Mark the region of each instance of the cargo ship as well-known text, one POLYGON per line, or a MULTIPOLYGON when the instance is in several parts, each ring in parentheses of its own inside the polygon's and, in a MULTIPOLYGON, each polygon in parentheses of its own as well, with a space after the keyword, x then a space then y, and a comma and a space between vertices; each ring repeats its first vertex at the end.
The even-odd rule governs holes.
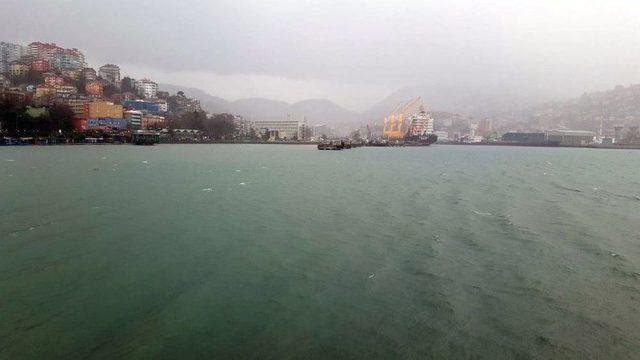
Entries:
POLYGON ((423 105, 421 105, 421 98, 418 97, 409 101, 401 103, 393 110, 391 114, 384 119, 383 132, 383 138, 389 143, 401 143, 405 146, 429 146, 437 141, 437 136, 434 132, 434 120, 431 115, 426 112, 423 105), (418 107, 418 111, 414 110, 418 107))

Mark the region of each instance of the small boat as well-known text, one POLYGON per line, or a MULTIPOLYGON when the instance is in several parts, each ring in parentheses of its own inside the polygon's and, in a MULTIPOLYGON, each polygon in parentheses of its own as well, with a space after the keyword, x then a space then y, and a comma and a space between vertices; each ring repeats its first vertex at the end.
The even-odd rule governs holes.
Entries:
POLYGON ((348 141, 340 140, 336 140, 334 141, 326 141, 318 144, 317 146, 318 150, 336 150, 351 149, 352 147, 351 143, 348 141))

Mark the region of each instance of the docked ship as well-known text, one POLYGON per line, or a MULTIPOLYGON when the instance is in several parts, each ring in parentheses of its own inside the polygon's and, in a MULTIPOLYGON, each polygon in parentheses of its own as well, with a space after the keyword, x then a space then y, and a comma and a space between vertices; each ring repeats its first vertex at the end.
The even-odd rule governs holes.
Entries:
POLYGON ((418 97, 409 101, 398 104, 394 109, 389 116, 385 117, 383 128, 383 138, 389 142, 400 143, 406 146, 429 146, 437 141, 437 136, 434 131, 434 120, 432 116, 426 112, 420 97, 418 97))

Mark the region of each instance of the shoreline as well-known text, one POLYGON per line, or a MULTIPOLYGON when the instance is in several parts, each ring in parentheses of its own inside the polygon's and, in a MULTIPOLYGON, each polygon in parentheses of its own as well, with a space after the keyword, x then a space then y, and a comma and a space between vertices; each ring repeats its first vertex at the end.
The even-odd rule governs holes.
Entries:
MULTIPOLYGON (((468 143, 444 142, 428 145, 431 146, 484 146, 509 147, 523 147, 546 148, 578 148, 595 149, 618 150, 640 150, 640 144, 616 145, 599 145, 595 144, 589 145, 568 145, 528 144, 506 143, 468 143)), ((208 145, 215 144, 238 145, 318 145, 318 142, 261 142, 239 141, 209 141, 205 142, 160 142, 155 145, 208 145)), ((0 148, 5 147, 37 147, 60 146, 108 146, 127 145, 144 146, 131 143, 82 143, 60 143, 38 144, 0 144, 0 148)), ((388 146, 389 148, 406 147, 416 147, 414 146, 388 146)), ((360 147, 381 147, 375 146, 364 145, 360 147)))
POLYGON ((599 144, 578 145, 562 144, 535 144, 517 143, 495 142, 467 143, 449 142, 441 142, 436 145, 442 145, 481 146, 488 146, 511 147, 528 147, 551 148, 577 148, 600 149, 608 149, 631 150, 636 150, 640 149, 640 144, 603 145, 599 144))

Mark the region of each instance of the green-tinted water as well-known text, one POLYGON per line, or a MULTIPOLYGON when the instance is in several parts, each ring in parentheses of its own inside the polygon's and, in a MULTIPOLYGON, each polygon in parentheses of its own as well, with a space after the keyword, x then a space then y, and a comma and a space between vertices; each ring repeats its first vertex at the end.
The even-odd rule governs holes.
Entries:
POLYGON ((433 146, 428 148, 364 148, 338 152, 318 151, 309 146, 211 145, 159 147, 101 146, 0 148, 0 358, 297 358, 640 358, 640 152, 573 149, 433 146))

